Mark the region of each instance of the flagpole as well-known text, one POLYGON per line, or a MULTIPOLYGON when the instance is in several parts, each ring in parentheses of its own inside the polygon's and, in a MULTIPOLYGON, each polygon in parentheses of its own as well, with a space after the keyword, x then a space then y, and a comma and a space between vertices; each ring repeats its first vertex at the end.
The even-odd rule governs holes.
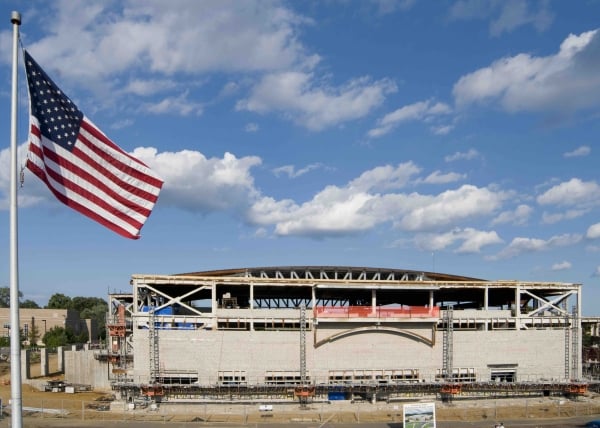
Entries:
POLYGON ((17 209, 17 106, 18 49, 19 29, 21 22, 21 16, 19 12, 13 11, 11 15, 11 22, 13 26, 12 86, 11 105, 11 164, 10 168, 11 178, 10 203, 10 321, 10 343, 11 355, 10 359, 11 375, 11 428, 22 428, 22 398, 21 375, 20 339, 19 300, 18 271, 18 232, 17 209))

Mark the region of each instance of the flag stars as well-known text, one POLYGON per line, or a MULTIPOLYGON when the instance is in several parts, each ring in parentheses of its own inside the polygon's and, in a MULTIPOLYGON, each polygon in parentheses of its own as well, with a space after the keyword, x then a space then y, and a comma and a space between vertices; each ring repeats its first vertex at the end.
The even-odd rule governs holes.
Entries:
POLYGON ((43 136, 68 150, 72 150, 75 144, 83 114, 72 101, 64 94, 35 62, 29 56, 26 61, 26 69, 28 81, 28 86, 30 90, 31 108, 32 114, 38 117, 40 124, 40 130, 43 136))

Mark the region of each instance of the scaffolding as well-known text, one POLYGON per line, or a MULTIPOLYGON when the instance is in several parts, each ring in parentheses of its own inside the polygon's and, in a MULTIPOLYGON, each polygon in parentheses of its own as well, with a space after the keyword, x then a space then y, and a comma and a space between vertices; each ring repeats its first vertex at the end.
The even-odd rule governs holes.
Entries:
POLYGON ((443 367, 442 372, 443 376, 446 381, 452 381, 453 377, 453 305, 449 304, 447 307, 445 313, 445 321, 446 327, 444 331, 443 338, 443 367))
MULTIPOLYGON (((572 364, 571 368, 572 378, 576 380, 579 378, 579 351, 580 347, 579 334, 579 326, 580 324, 578 314, 577 306, 573 306, 572 311, 572 322, 571 326, 572 330, 572 359, 571 357, 572 364)), ((568 329, 568 326, 565 328, 568 329)))
POLYGON ((571 366, 570 364, 571 350, 570 329, 571 331, 570 322, 570 318, 568 312, 565 312, 565 316, 564 321, 565 325, 564 330, 565 335, 564 352, 564 375, 565 379, 571 379, 571 366))
POLYGON ((314 396, 315 388, 307 384, 307 373, 306 350, 306 308, 305 304, 301 304, 300 309, 300 363, 300 375, 301 385, 295 388, 294 393, 299 399, 301 409, 307 409, 307 406, 309 397, 314 396))
POLYGON ((148 313, 149 346, 150 366, 150 383, 152 384, 157 383, 159 376, 159 344, 158 331, 156 328, 156 320, 155 311, 152 307, 148 313))

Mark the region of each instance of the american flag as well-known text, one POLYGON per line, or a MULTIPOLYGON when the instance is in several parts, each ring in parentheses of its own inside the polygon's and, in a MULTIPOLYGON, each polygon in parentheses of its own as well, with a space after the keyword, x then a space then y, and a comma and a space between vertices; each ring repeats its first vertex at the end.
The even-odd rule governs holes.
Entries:
POLYGON ((139 238, 141 229, 156 203, 163 181, 141 161, 128 154, 115 144, 82 113, 77 107, 58 87, 33 59, 28 52, 24 51, 30 102, 30 128, 27 167, 46 184, 59 201, 121 235, 133 239, 139 238))

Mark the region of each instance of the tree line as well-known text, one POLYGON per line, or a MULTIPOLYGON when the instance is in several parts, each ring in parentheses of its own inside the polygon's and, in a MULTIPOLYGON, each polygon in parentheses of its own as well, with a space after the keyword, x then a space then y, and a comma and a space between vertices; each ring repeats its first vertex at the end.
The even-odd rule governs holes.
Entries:
MULTIPOLYGON (((95 320, 98 327, 99 335, 98 340, 104 340, 106 336, 105 316, 108 310, 108 304, 104 299, 96 297, 87 297, 77 296, 72 298, 61 293, 55 293, 49 299, 47 305, 43 306, 38 305, 35 301, 28 299, 23 300, 23 295, 19 291, 19 307, 33 309, 71 309, 76 310, 79 314, 81 319, 90 319, 95 320)), ((51 348, 77 343, 85 342, 89 339, 87 333, 77 335, 70 327, 65 327, 55 326, 47 331, 41 338, 45 346, 51 348)), ((40 337, 38 326, 32 326, 26 336, 21 329, 21 339, 22 343, 26 341, 33 345, 37 344, 40 337)), ((0 287, 0 308, 10 308, 10 287, 0 287)), ((10 346, 10 337, 0 337, 0 346, 5 347, 10 346)))

